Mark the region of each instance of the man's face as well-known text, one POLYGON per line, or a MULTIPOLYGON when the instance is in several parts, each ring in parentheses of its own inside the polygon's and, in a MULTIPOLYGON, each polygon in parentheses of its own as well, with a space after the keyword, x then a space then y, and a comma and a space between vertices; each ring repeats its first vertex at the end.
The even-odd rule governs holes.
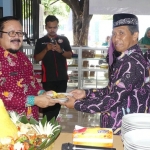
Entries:
MULTIPOLYGON (((1 32, 0 34, 2 34, 2 37, 0 39, 0 46, 2 47, 6 50, 11 51, 9 52, 16 53, 21 48, 23 41, 23 37, 18 36, 18 34, 17 34, 13 37, 11 37, 7 34, 9 33, 3 33, 1 32)), ((13 20, 11 20, 4 23, 4 29, 1 31, 6 32, 11 32, 9 31, 16 32, 22 32, 22 26, 19 21, 13 20)))
POLYGON ((129 48, 136 44, 137 44, 138 32, 137 32, 132 35, 128 28, 128 26, 118 26, 120 27, 115 27, 112 32, 112 41, 116 50, 120 52, 124 52, 125 51, 129 48))
POLYGON ((45 27, 46 31, 47 30, 49 36, 52 37, 56 35, 58 28, 58 22, 57 21, 49 22, 51 21, 47 22, 46 26, 45 27))
POLYGON ((150 38, 150 30, 148 30, 147 35, 148 38, 150 38))

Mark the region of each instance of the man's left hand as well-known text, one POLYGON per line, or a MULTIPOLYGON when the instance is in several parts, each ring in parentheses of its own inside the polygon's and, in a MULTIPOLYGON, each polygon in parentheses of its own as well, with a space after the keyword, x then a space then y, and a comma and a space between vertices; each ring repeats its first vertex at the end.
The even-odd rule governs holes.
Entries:
POLYGON ((63 52, 62 51, 61 47, 60 46, 57 42, 57 41, 54 42, 57 44, 53 44, 52 47, 53 50, 58 52, 59 53, 63 52))

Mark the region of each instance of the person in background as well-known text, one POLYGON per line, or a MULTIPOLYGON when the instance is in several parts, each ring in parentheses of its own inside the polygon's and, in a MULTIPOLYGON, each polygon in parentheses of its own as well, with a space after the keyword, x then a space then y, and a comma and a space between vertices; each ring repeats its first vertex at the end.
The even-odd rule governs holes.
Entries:
POLYGON ((93 89, 81 90, 77 89, 72 91, 73 97, 67 97, 70 99, 65 103, 60 104, 64 105, 69 108, 74 108, 79 111, 90 113, 94 113, 99 112, 101 113, 100 123, 100 127, 105 128, 112 128, 115 135, 121 133, 121 127, 122 117, 127 114, 134 113, 145 113, 149 112, 150 96, 150 85, 149 78, 148 65, 139 46, 137 41, 139 33, 138 23, 138 19, 135 15, 131 14, 122 13, 120 14, 113 14, 113 27, 111 43, 109 49, 109 58, 110 72, 109 83, 107 87, 102 89, 93 89), (113 57, 114 55, 114 51, 121 53, 117 57, 113 57))
POLYGON ((23 28, 18 18, 11 16, 7 16, 7 17, 0 18, 0 97, 3 101, 5 106, 8 111, 14 111, 20 114, 21 113, 26 113, 26 114, 28 118, 33 117, 38 120, 39 111, 38 107, 40 107, 44 108, 50 106, 55 105, 55 101, 50 98, 39 84, 34 76, 33 71, 33 67, 31 63, 27 57, 24 53, 20 51, 23 41, 23 36, 26 34, 23 32, 23 28))
MULTIPOLYGON (((149 68, 150 68, 150 27, 148 27, 145 33, 144 37, 141 38, 139 42, 139 45, 149 49, 148 50, 146 50, 146 52, 144 53, 144 56, 147 61, 149 63, 149 68)), ((150 69, 149 69, 150 70, 150 69)), ((150 72, 150 71, 149 72, 150 72)))
POLYGON ((103 45, 101 46, 109 46, 110 40, 110 36, 107 36, 105 42, 101 44, 103 45))
POLYGON ((144 58, 145 58, 149 66, 149 77, 150 75, 150 49, 148 49, 144 54, 144 58))
POLYGON ((145 48, 146 48, 150 49, 150 28, 149 26, 146 30, 144 37, 142 37, 139 41, 139 45, 145 48))
MULTIPOLYGON (((45 20, 45 28, 47 31, 47 35, 37 40, 35 47, 35 52, 34 56, 36 61, 42 61, 42 82, 43 88, 47 91, 52 90, 58 93, 65 93, 67 88, 68 75, 67 74, 67 64, 66 59, 72 57, 72 52, 70 44, 68 39, 64 36, 57 35, 58 25, 59 27, 59 21, 56 17, 52 15, 48 15, 45 20)), ((58 116, 61 105, 59 104, 55 104, 57 105, 51 106, 42 110, 44 116, 46 115, 48 120, 49 120, 54 117, 56 118, 58 116)))

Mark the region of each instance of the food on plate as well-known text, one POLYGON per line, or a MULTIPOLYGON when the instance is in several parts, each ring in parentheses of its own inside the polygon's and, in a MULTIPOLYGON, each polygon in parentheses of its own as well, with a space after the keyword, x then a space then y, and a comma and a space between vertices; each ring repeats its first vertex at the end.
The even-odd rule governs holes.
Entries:
POLYGON ((64 94, 56 94, 58 95, 53 96, 55 95, 52 96, 53 99, 57 99, 66 98, 66 95, 64 94))
POLYGON ((16 125, 14 124, 10 118, 8 113, 5 108, 3 101, 0 99, 0 138, 4 138, 9 136, 12 137, 16 137, 17 135, 18 130, 17 129, 16 125))
POLYGON ((52 91, 52 95, 50 95, 53 99, 57 99, 66 98, 67 96, 65 94, 61 93, 57 93, 54 91, 52 91))
POLYGON ((52 91, 52 93, 54 97, 58 95, 55 91, 52 91))
POLYGON ((37 134, 37 133, 32 124, 26 123, 26 124, 19 122, 17 123, 16 124, 16 125, 18 129, 18 135, 24 134, 31 135, 37 134))

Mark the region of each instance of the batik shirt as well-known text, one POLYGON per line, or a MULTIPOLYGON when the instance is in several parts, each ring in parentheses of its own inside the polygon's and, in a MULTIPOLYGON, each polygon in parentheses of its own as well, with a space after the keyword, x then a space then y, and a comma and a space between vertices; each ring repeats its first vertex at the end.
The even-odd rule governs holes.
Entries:
POLYGON ((149 106, 150 98, 149 94, 150 88, 148 68, 148 64, 144 58, 142 53, 138 45, 135 45, 123 53, 117 58, 116 62, 113 66, 112 72, 110 78, 110 83, 109 81, 108 87, 101 89, 92 89, 86 90, 86 98, 82 100, 78 100, 75 102, 75 106, 74 106, 76 110, 89 113, 94 113, 99 112, 101 113, 100 124, 101 127, 112 128, 114 132, 114 134, 120 134, 121 130, 122 117, 127 114, 134 113, 145 113, 149 112, 149 106))
POLYGON ((32 116, 37 119, 38 119, 38 108, 39 107, 35 106, 30 107, 30 105, 27 105, 27 98, 29 95, 32 96, 37 96, 39 91, 43 89, 42 88, 37 81, 34 76, 33 72, 33 68, 31 63, 27 57, 22 52, 18 52, 16 57, 0 47, 0 97, 3 101, 5 106, 8 111, 15 111, 19 113, 27 113, 28 118, 29 117, 32 116))

